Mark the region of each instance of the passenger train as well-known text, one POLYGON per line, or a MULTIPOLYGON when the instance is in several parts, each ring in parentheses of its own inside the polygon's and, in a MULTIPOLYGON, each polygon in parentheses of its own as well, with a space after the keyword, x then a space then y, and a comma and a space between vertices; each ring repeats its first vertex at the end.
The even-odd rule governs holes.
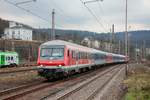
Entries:
POLYGON ((60 40, 52 40, 54 41, 49 41, 40 45, 38 52, 38 60, 37 62, 39 66, 38 70, 38 74, 43 77, 50 79, 56 78, 62 76, 67 76, 73 73, 78 73, 88 69, 90 69, 96 66, 104 65, 108 64, 119 63, 123 63, 127 62, 127 57, 123 55, 115 54, 106 52, 83 46, 68 42, 60 40))

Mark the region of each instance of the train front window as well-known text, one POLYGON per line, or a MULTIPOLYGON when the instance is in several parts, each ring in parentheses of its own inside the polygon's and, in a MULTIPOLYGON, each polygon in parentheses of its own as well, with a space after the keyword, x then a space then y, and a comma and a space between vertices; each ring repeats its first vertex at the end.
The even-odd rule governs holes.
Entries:
POLYGON ((64 57, 64 48, 42 48, 41 51, 41 58, 44 59, 52 59, 50 60, 57 59, 63 59, 64 57))

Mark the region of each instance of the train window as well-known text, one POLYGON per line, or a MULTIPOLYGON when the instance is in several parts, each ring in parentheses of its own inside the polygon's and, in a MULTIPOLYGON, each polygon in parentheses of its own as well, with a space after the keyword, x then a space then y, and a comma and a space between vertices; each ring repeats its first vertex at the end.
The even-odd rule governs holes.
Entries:
POLYGON ((72 54, 72 59, 73 57, 73 51, 71 52, 72 54))
POLYGON ((82 59, 84 59, 84 52, 82 52, 82 59))
POLYGON ((64 48, 44 48, 42 49, 41 50, 41 57, 45 59, 60 59, 61 57, 61 60, 64 56, 64 48))
POLYGON ((83 52, 81 52, 81 59, 83 59, 83 52))
POLYGON ((76 57, 76 55, 75 51, 73 51, 72 56, 75 60, 76 57))
POLYGON ((48 57, 52 55, 52 48, 43 48, 41 51, 41 56, 44 57, 48 57))
POLYGON ((11 60, 13 60, 13 57, 11 57, 11 60))
POLYGON ((10 57, 8 57, 8 60, 10 60, 10 57))
POLYGON ((79 59, 81 59, 81 52, 78 53, 79 59))
POLYGON ((55 57, 62 57, 64 53, 63 52, 64 50, 60 48, 53 48, 52 56, 55 57))
POLYGON ((67 53, 68 55, 69 58, 69 49, 67 53))

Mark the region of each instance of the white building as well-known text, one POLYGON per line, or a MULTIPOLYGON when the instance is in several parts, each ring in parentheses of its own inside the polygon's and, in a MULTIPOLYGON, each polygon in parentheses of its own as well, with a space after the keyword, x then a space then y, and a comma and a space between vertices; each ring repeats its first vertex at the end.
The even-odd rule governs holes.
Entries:
POLYGON ((32 28, 28 26, 18 23, 14 22, 10 21, 12 22, 9 22, 9 28, 6 28, 4 31, 4 38, 7 39, 12 39, 25 40, 32 41, 32 28))
POLYGON ((92 48, 97 48, 98 49, 100 47, 100 44, 98 40, 94 40, 94 39, 92 39, 91 37, 88 38, 88 37, 86 37, 81 41, 81 44, 83 44, 84 46, 92 47, 92 48), (91 38, 91 39, 90 39, 91 38))

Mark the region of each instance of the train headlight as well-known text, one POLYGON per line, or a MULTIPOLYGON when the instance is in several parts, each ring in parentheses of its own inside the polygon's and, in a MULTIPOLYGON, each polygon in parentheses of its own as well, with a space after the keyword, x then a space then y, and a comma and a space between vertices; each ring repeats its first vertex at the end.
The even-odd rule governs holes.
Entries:
POLYGON ((59 65, 60 68, 62 65, 59 65))
POLYGON ((43 65, 40 65, 40 67, 43 67, 43 65))

